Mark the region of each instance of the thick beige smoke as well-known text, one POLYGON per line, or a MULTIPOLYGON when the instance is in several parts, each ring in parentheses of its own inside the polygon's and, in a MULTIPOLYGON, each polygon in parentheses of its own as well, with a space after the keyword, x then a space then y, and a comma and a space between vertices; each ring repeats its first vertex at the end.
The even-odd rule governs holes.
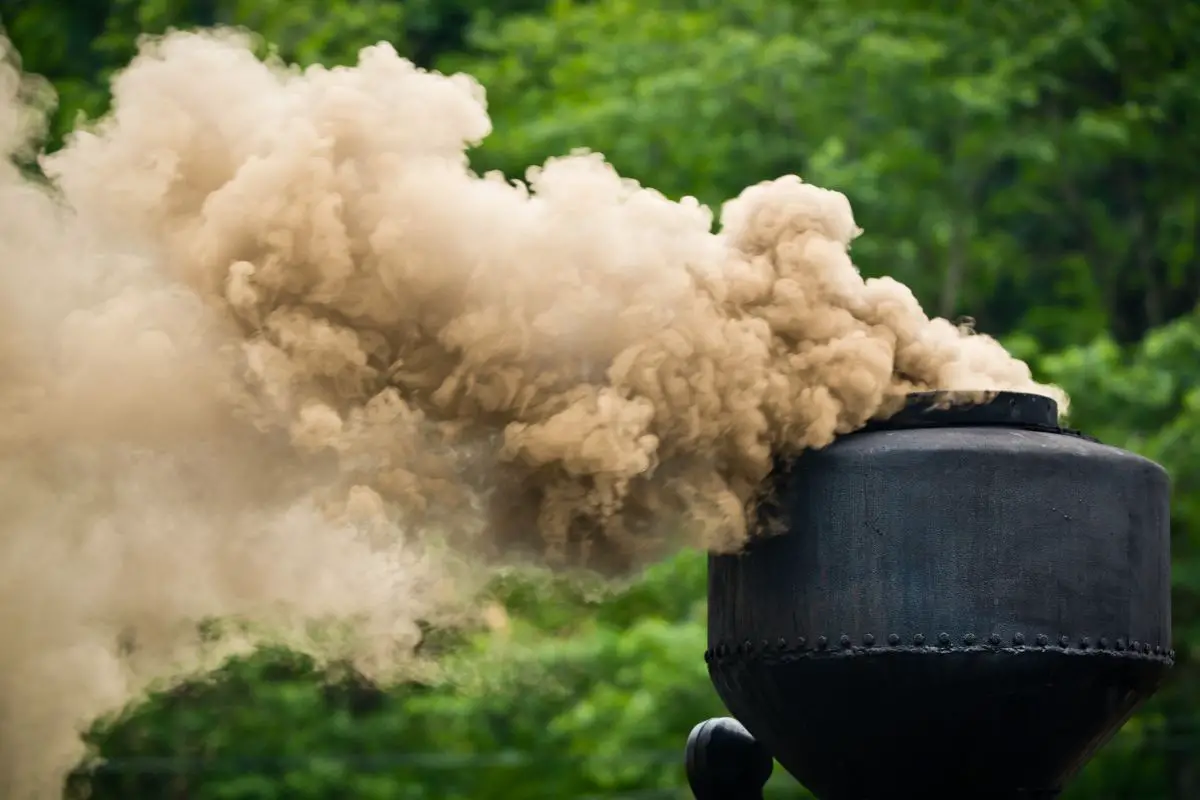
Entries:
MULTIPOLYGON (((403 661, 417 639, 415 621, 452 615, 472 584, 454 564, 534 549, 564 563, 635 564, 677 545, 734 548, 747 537, 744 509, 770 465, 771 454, 822 446, 865 423, 911 389, 1048 391, 994 341, 926 317, 908 289, 890 279, 862 280, 847 254, 857 230, 846 197, 789 177, 751 187, 723 210, 721 233, 713 235, 710 211, 689 200, 676 203, 620 177, 596 155, 554 159, 518 185, 469 172, 465 152, 491 129, 482 89, 468 77, 421 73, 384 44, 364 51, 356 68, 295 70, 258 61, 237 35, 176 35, 150 42, 115 82, 113 113, 41 164, 53 187, 27 179, 0 159, 0 609, 0 795, 17 800, 57 796, 63 770, 79 756, 78 729, 162 679, 203 665, 195 621, 216 616, 250 620, 299 641, 314 619, 356 622, 337 650, 381 671, 403 661)), ((0 65, 0 151, 20 156, 34 149, 50 100, 43 84, 0 65)))

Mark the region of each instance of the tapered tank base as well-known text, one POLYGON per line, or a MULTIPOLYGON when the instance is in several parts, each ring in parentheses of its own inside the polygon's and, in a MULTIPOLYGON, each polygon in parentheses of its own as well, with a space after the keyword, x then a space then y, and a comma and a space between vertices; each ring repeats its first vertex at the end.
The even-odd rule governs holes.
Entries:
POLYGON ((710 655, 711 677, 727 708, 784 767, 821 800, 931 800, 970 797, 974 800, 1047 800, 1054 797, 1154 691, 1169 668, 1170 655, 1037 646, 1032 648, 938 645, 918 649, 901 645, 840 648, 835 652, 763 649, 710 655))
POLYGON ((1054 800, 1062 795, 1060 791, 1008 793, 993 795, 959 791, 947 793, 933 793, 921 791, 913 794, 903 794, 884 796, 869 796, 855 795, 851 796, 831 795, 815 795, 816 800, 918 800, 984 800, 1054 800))
MULTIPOLYGON (((764 747, 737 720, 730 718, 714 718, 696 725, 688 738, 685 758, 688 781, 696 800, 763 800, 765 786, 773 771, 773 759, 764 747)), ((886 795, 868 795, 830 791, 817 794, 817 800, 961 800, 965 793, 960 789, 940 791, 923 788, 919 769, 912 774, 897 777, 898 786, 886 795)), ((990 791, 985 788, 970 791, 971 800, 1053 800, 1062 794, 1059 789, 1033 790, 1025 789, 990 791)))

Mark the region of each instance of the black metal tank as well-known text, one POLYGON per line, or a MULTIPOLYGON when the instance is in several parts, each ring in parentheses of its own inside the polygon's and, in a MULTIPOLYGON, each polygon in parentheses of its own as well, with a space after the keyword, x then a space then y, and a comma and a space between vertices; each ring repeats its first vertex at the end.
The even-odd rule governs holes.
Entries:
MULTIPOLYGON (((1053 399, 1004 392, 983 405, 943 408, 929 395, 914 395, 905 409, 892 418, 778 466, 760 514, 783 533, 756 540, 741 554, 709 557, 709 662, 712 681, 728 709, 744 725, 729 736, 751 737, 821 800, 1000 800, 1052 797, 1158 686, 1174 658, 1170 642, 1169 483, 1164 469, 1149 460, 1058 427, 1058 411, 1053 399)), ((689 745, 689 778, 703 797, 706 772, 689 745)), ((729 789, 710 796, 762 796, 749 789, 729 789)), ((692 737, 707 742, 716 728, 711 725, 692 737)))

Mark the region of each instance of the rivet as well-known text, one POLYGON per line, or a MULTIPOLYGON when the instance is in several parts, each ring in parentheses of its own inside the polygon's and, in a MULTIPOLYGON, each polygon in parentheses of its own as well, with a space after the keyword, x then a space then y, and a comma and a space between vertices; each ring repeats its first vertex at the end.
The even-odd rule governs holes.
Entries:
POLYGON ((1175 660, 1176 652, 1174 649, 1170 649, 1168 653, 1168 657, 1173 660, 1174 658, 1175 660))
POLYGON ((847 649, 851 647, 851 639, 848 634, 843 634, 840 638, 840 644, 842 648, 847 649))
POLYGON ((1091 643, 1089 637, 1083 636, 1080 640, 1080 648, 1085 650, 1089 648, 1091 643))
POLYGON ((816 644, 818 648, 822 650, 826 649, 828 642, 828 638, 823 635, 817 638, 816 644))
POLYGON ((1109 645, 1108 641, 1106 637, 1102 637, 1098 640, 1097 645, 1098 649, 1103 650, 1107 650, 1109 645))
POLYGON ((916 634, 913 640, 915 646, 920 647, 924 646, 925 642, 925 636, 922 634, 916 634))
POLYGON ((989 643, 993 646, 999 646, 1001 643, 1001 636, 997 633, 992 633, 988 639, 989 643))
POLYGON ((1048 643, 1048 637, 1043 634, 1039 634, 1036 638, 1036 643, 1038 647, 1045 647, 1048 643))
POLYGON ((1059 637, 1058 643, 1060 647, 1066 649, 1069 645, 1070 641, 1068 636, 1063 635, 1059 637))
POLYGON ((761 650, 764 652, 769 651, 771 644, 766 638, 761 641, 761 650))
POLYGON ((963 640, 964 644, 968 646, 974 646, 977 640, 975 634, 969 633, 963 636, 963 640))
POLYGON ((1025 642, 1025 637, 1023 633, 1018 632, 1013 635, 1013 643, 1018 646, 1023 646, 1025 642))
POLYGON ((1120 651, 1124 651, 1126 648, 1126 641, 1122 638, 1118 638, 1116 642, 1116 650, 1120 651))
POLYGON ((863 644, 867 647, 872 647, 875 643, 875 637, 869 633, 864 635, 863 640, 863 644))
POLYGON ((1134 652, 1140 651, 1141 647, 1140 642, 1134 640, 1130 645, 1130 650, 1134 652))
POLYGON ((949 646, 950 642, 950 638, 949 633, 943 632, 938 634, 938 639, 939 643, 944 647, 949 646))
POLYGON ((900 638, 898 634, 893 633, 889 635, 887 640, 889 645, 896 646, 900 643, 900 638))
POLYGON ((801 636, 797 640, 797 644, 798 648, 803 649, 806 647, 807 643, 806 637, 801 636))
POLYGON ((1148 643, 1143 643, 1142 649, 1144 654, 1150 654, 1151 650, 1151 645, 1148 643))
POLYGON ((785 637, 780 637, 777 642, 777 646, 780 651, 785 651, 788 647, 787 641, 785 637))
POLYGON ((711 650, 706 650, 704 653, 704 658, 705 662, 711 662, 713 658, 713 654, 711 650))
POLYGON ((753 651, 753 643, 747 639, 743 644, 743 649, 745 654, 750 655, 753 651))

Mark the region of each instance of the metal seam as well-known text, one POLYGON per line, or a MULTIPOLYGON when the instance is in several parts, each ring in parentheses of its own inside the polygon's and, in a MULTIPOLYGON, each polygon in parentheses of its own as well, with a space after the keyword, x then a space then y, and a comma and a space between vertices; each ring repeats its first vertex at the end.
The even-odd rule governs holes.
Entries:
POLYGON ((1024 634, 1016 633, 1006 642, 995 632, 982 639, 971 633, 963 635, 959 643, 953 642, 949 634, 942 632, 930 641, 922 634, 915 634, 906 641, 894 633, 888 635, 883 644, 877 644, 873 634, 866 634, 856 640, 844 633, 834 641, 825 636, 818 636, 811 645, 805 637, 755 641, 747 640, 736 644, 719 642, 704 652, 705 662, 761 658, 786 659, 831 657, 895 653, 940 654, 953 653, 1046 653, 1103 656, 1174 663, 1175 651, 1166 646, 1118 638, 1100 637, 1093 643, 1090 637, 1073 638, 1063 635, 1053 642, 1044 634, 1039 634, 1028 644, 1024 634))

